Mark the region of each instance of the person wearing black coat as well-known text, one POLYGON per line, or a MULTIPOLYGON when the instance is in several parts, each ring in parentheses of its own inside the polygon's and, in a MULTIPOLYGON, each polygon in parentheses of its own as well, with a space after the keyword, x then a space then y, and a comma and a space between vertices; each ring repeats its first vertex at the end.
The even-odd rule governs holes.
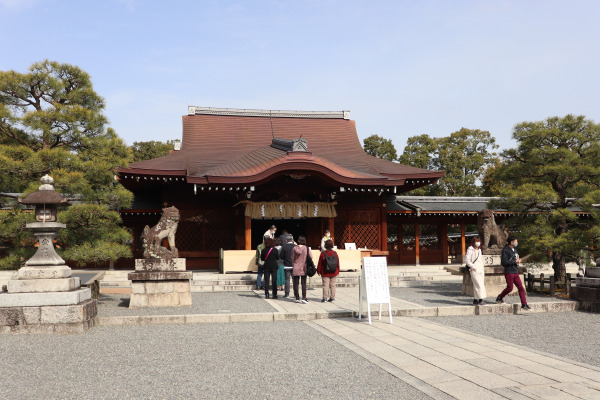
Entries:
POLYGON ((518 272, 518 265, 521 261, 515 247, 518 247, 518 238, 511 236, 507 238, 507 243, 504 247, 501 254, 501 264, 504 268, 504 273, 507 286, 496 298, 496 302, 500 304, 504 303, 503 298, 513 290, 513 285, 517 286, 521 302, 521 308, 525 310, 530 310, 531 308, 527 303, 525 291, 518 272))
POLYGON ((265 298, 270 298, 269 291, 269 284, 272 283, 272 298, 277 300, 277 275, 278 267, 279 251, 274 247, 275 241, 270 238, 265 238, 265 247, 261 253, 261 260, 264 260, 263 270, 264 272, 264 278, 265 298))

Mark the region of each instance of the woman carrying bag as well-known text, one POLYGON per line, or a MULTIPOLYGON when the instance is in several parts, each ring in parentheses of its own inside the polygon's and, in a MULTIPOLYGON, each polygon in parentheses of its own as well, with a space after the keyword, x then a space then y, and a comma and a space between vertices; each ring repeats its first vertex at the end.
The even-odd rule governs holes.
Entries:
POLYGON ((321 302, 335 302, 336 281, 340 271, 339 255, 333 250, 333 240, 326 240, 324 243, 325 250, 320 255, 317 268, 317 273, 322 277, 323 285, 323 293, 321 302), (329 300, 327 298, 329 294, 329 300))
POLYGON ((473 286, 474 296, 473 305, 483 305, 483 299, 487 297, 484 280, 485 280, 485 274, 484 263, 480 246, 481 244, 481 240, 479 236, 475 236, 472 240, 465 257, 466 259, 466 264, 469 268, 473 286))

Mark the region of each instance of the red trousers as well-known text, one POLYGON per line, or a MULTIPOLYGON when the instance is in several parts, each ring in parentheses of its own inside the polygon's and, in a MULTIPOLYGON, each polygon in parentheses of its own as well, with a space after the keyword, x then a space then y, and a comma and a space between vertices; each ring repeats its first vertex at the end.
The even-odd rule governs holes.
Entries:
POLYGON ((498 296, 498 298, 503 299, 507 295, 513 290, 513 283, 517 286, 522 306, 523 305, 527 304, 525 290, 521 281, 520 277, 518 273, 511 273, 509 274, 504 274, 507 286, 498 296))

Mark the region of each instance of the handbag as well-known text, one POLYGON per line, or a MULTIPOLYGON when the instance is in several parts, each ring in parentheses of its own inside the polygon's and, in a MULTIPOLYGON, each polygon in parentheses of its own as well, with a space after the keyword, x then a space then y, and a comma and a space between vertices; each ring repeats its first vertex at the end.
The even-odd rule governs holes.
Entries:
POLYGON ((316 274, 317 270, 315 265, 311 257, 307 256, 309 255, 307 253, 306 264, 306 272, 307 276, 312 277, 316 274))
MULTIPOLYGON (((466 272, 470 272, 471 268, 468 264, 465 264, 465 270, 466 272)), ((473 263, 476 262, 479 256, 479 254, 478 254, 476 259, 473 262, 473 263)))

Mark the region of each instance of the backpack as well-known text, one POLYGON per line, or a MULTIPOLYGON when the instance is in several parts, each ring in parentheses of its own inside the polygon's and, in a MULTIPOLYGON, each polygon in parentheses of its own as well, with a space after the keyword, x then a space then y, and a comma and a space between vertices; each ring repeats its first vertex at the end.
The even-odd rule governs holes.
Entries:
POLYGON ((336 272, 338 267, 338 260, 337 253, 333 252, 335 253, 331 256, 327 255, 327 253, 325 253, 325 264, 324 273, 328 274, 332 274, 336 272))

